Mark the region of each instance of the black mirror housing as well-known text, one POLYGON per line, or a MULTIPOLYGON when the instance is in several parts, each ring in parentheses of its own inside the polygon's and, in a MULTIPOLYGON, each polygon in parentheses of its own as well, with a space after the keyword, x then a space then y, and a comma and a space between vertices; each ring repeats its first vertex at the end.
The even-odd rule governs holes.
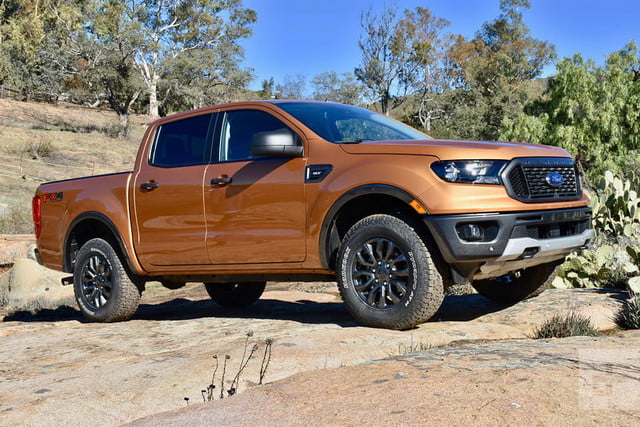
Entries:
POLYGON ((303 146, 298 143, 298 138, 294 133, 287 129, 279 129, 279 130, 256 133, 253 137, 250 150, 251 155, 268 156, 291 157, 298 157, 303 155, 303 146))

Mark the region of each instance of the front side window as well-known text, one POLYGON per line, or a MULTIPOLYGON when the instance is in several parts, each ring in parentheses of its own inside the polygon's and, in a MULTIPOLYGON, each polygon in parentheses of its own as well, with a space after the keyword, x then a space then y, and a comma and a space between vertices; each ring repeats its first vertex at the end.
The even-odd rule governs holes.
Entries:
POLYGON ((263 132, 282 130, 291 130, 283 122, 271 115, 265 112, 257 110, 236 110, 226 112, 221 131, 221 136, 220 151, 219 155, 220 161, 240 161, 251 160, 266 157, 260 156, 252 155, 250 151, 251 145, 254 135, 263 132))
POLYGON ((150 162, 153 166, 170 168, 205 164, 208 160, 207 151, 207 141, 212 120, 212 114, 202 115, 164 124, 159 127, 156 133, 155 143, 150 162))

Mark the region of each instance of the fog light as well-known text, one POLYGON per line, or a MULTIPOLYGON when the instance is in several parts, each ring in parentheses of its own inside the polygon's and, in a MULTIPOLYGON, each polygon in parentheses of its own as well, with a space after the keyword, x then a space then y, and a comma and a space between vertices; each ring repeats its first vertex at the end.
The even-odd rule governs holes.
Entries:
POLYGON ((458 227, 458 233, 461 239, 463 240, 472 242, 484 240, 484 232, 483 228, 476 224, 465 224, 458 227))

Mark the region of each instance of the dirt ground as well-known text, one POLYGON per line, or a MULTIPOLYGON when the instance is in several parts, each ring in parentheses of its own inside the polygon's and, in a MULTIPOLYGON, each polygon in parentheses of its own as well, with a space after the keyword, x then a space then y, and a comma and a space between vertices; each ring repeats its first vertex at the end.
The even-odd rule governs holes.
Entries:
MULTIPOLYGON (((577 381, 596 370, 581 371, 583 363, 557 363, 553 360, 582 360, 578 352, 615 355, 615 373, 596 378, 599 387, 617 387, 619 377, 639 396, 639 334, 617 333, 610 337, 546 342, 528 339, 536 327, 553 314, 574 310, 590 316, 600 330, 611 329, 623 294, 599 290, 550 290, 536 298, 511 306, 498 305, 478 295, 448 296, 440 312, 431 321, 405 332, 358 327, 346 312, 333 286, 325 284, 270 285, 260 301, 242 310, 225 309, 211 302, 201 284, 192 284, 173 292, 152 284, 144 295, 141 307, 131 321, 113 324, 86 323, 76 309, 69 307, 35 313, 19 312, 5 316, 0 324, 0 425, 118 425, 169 411, 176 412, 141 421, 147 425, 223 424, 370 424, 426 424, 430 420, 488 424, 517 423, 549 424, 563 419, 563 411, 568 411, 565 420, 591 424, 594 415, 580 409, 591 401, 577 398, 593 389, 577 381), (512 418, 511 402, 524 408, 528 402, 539 402, 527 407, 527 416, 512 418), (264 368, 266 342, 271 343, 271 357, 265 373, 264 368), (502 408, 499 418, 490 418, 494 408, 502 408), (549 409, 557 412, 555 418, 543 416, 549 409), (523 397, 518 400, 510 394, 514 389, 523 397), (210 383, 212 401, 205 402, 210 383), (251 355, 243 370, 239 365, 251 355), (236 396, 229 396, 230 389, 237 389, 236 396), (571 399, 562 395, 572 389, 571 399)), ((637 421, 637 400, 628 400, 627 408, 611 410, 608 420, 620 425, 637 421)))

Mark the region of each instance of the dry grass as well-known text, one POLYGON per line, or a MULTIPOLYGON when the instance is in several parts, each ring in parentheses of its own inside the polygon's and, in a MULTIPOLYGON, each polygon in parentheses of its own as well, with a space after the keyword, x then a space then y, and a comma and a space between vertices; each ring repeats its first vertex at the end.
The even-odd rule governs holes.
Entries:
POLYGON ((628 299, 624 301, 623 305, 616 317, 616 323, 621 327, 625 329, 640 329, 640 295, 637 294, 632 296, 628 299))
POLYGON ((0 186, 3 190, 0 194, 0 223, 4 233, 31 233, 30 216, 30 200, 40 182, 130 170, 133 166, 139 143, 150 120, 149 116, 132 116, 129 139, 114 138, 107 135, 118 123, 117 115, 112 111, 91 109, 67 105, 54 106, 50 104, 30 103, 0 99, 0 186))
POLYGON ((593 325, 589 318, 579 313, 573 311, 564 315, 556 314, 551 318, 546 320, 534 333, 534 338, 540 339, 549 338, 563 338, 575 336, 598 336, 598 331, 593 325))

